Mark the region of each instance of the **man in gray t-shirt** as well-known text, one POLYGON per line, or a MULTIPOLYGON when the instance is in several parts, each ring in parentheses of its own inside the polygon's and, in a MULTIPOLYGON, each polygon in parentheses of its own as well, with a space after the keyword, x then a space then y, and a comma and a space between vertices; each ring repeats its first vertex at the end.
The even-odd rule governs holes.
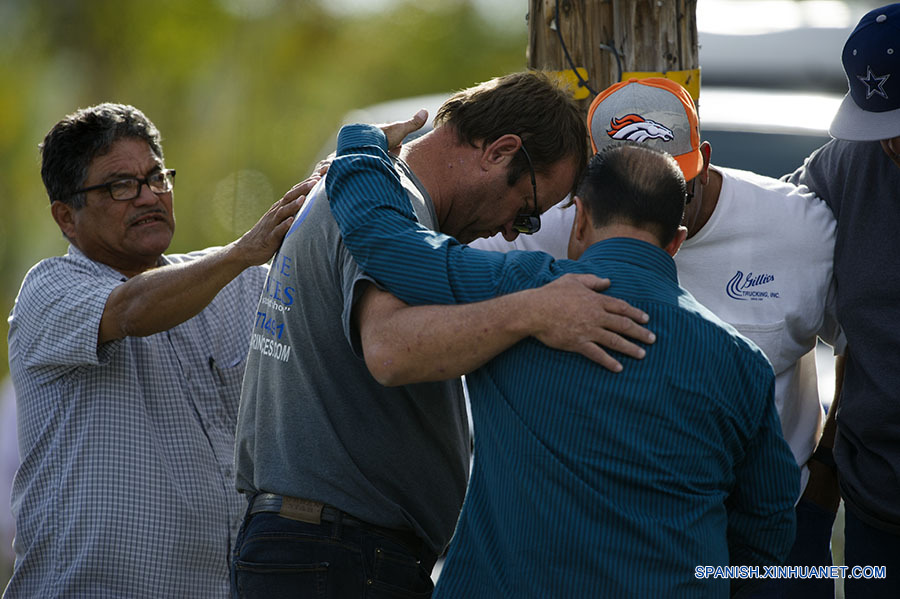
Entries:
MULTIPOLYGON (((459 379, 385 388, 365 368, 359 336, 351 320, 354 305, 371 279, 359 269, 345 248, 325 197, 324 184, 319 184, 310 195, 276 257, 259 305, 243 387, 236 446, 237 486, 242 492, 268 491, 299 498, 314 498, 337 507, 357 518, 386 528, 412 530, 437 553, 447 542, 464 495, 468 469, 467 416, 459 379)), ((433 207, 402 162, 397 165, 423 221, 436 226, 433 207)))
MULTIPOLYGON (((644 313, 596 292, 609 284, 595 278, 565 277, 548 286, 469 305, 411 307, 376 286, 359 268, 344 248, 321 184, 302 207, 274 260, 256 316, 238 420, 236 458, 238 488, 253 497, 233 554, 232 582, 239 597, 270 597, 318 593, 331 597, 361 596, 368 587, 388 594, 431 593, 430 569, 451 538, 467 483, 469 440, 465 407, 458 377, 532 334, 551 346, 580 352, 613 369, 622 369, 617 360, 600 349, 599 343, 633 357, 642 357, 643 350, 617 333, 648 343, 653 336, 635 322, 647 322, 644 313)), ((586 162, 586 129, 572 99, 542 75, 533 72, 509 75, 458 93, 439 110, 434 131, 403 147, 395 168, 423 223, 465 242, 502 230, 511 238, 539 222, 538 215, 568 194, 586 162), (520 108, 528 103, 536 109, 523 115, 520 108)), ((409 122, 385 128, 390 141, 425 122, 421 114, 409 122)))

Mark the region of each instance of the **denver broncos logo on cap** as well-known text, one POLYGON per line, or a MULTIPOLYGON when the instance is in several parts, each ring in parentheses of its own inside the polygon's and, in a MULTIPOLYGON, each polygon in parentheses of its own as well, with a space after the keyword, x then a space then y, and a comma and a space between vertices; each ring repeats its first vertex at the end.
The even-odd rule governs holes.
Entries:
POLYGON ((639 115, 635 114, 629 114, 619 118, 612 118, 610 122, 610 128, 607 132, 612 139, 642 142, 648 139, 660 139, 664 141, 670 141, 675 138, 673 131, 661 124, 651 120, 645 119, 639 115))

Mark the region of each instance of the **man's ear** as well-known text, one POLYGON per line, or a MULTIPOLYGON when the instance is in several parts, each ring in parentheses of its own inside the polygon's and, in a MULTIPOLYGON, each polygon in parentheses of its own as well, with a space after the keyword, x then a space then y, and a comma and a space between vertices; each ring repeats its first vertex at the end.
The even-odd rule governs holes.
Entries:
POLYGON ((583 254, 588 244, 588 230, 593 227, 590 215, 585 209, 582 199, 576 195, 573 199, 573 205, 567 208, 567 210, 575 210, 575 215, 567 249, 567 256, 569 259, 576 260, 583 254))
POLYGON ((511 134, 505 134, 484 147, 481 158, 481 167, 485 170, 498 165, 505 167, 512 161, 512 159, 522 146, 522 141, 517 135, 511 134))
POLYGON ((672 240, 664 249, 670 256, 674 257, 687 237, 688 229, 683 226, 679 226, 672 240))
POLYGON ((69 204, 59 201, 54 201, 51 205, 51 213, 65 237, 71 240, 75 240, 75 232, 74 215, 75 209, 69 204))
POLYGON ((574 198, 574 208, 576 211, 572 234, 578 241, 583 241, 587 235, 588 229, 593 227, 591 220, 590 214, 585 210, 584 203, 581 197, 576 195, 574 198))
POLYGON ((709 169, 711 157, 711 146, 708 141, 704 141, 700 144, 699 149, 703 157, 703 166, 698 176, 702 185, 707 185, 709 181, 709 169))

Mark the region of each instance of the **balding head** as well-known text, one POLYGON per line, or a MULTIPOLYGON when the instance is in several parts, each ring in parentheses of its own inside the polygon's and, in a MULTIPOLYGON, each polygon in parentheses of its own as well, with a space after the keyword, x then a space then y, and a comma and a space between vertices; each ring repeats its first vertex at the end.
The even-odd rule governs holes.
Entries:
POLYGON ((670 155, 648 147, 634 144, 622 144, 609 147, 596 154, 591 160, 585 175, 578 189, 578 193, 595 229, 615 224, 625 224, 651 233, 658 241, 659 247, 666 247, 673 239, 683 218, 686 186, 684 178, 678 164, 670 155))

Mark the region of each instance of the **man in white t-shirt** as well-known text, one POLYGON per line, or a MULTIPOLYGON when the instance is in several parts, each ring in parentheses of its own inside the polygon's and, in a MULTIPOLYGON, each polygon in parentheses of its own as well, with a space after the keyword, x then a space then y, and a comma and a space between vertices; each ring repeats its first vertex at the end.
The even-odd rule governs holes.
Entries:
MULTIPOLYGON (((832 268, 835 220, 826 204, 806 189, 749 172, 710 166, 711 145, 700 141, 698 116, 693 101, 683 87, 666 79, 650 78, 617 83, 598 95, 589 109, 588 124, 594 151, 615 143, 642 143, 673 154, 688 182, 689 199, 683 223, 688 229, 688 237, 675 258, 681 284, 712 311, 758 345, 768 357, 776 374, 776 402, 784 435, 802 469, 801 495, 810 480, 809 462, 821 434, 823 418, 816 377, 815 348, 818 336, 834 346, 840 333, 834 318, 832 268)), ((563 203, 542 214, 542 229, 535 234, 507 242, 500 236, 473 242, 472 247, 502 251, 514 249, 543 251, 564 259, 575 213, 563 203)), ((833 513, 805 499, 797 504, 798 527, 796 541, 787 563, 798 565, 830 565, 829 543, 833 513)), ((792 598, 816 591, 805 587, 820 584, 831 585, 831 581, 783 581, 786 585, 802 582, 802 589, 767 589, 767 597, 783 591, 792 598)))

